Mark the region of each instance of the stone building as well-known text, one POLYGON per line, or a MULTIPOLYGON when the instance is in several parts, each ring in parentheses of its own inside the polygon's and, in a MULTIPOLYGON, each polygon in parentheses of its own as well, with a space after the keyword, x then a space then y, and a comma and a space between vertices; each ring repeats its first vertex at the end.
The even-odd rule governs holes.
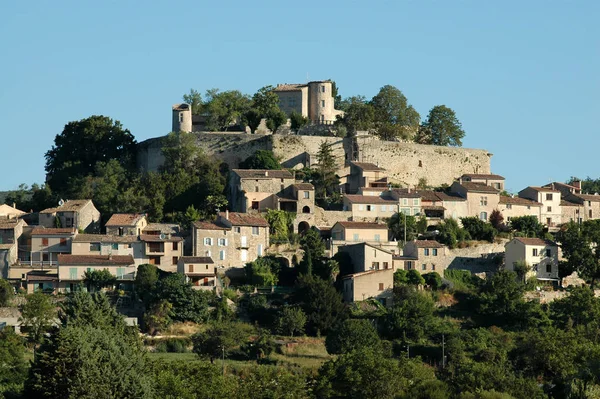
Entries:
POLYGON ((258 215, 232 212, 219 213, 215 222, 197 222, 193 223, 192 240, 193 256, 200 257, 210 257, 215 261, 215 266, 227 268, 236 267, 244 267, 246 263, 251 262, 264 255, 269 243, 269 225, 263 217, 258 215))
POLYGON ((113 214, 105 224, 106 232, 109 235, 115 235, 122 236, 126 235, 139 236, 148 223, 147 222, 145 214, 113 214))
POLYGON ((59 207, 50 208, 43 210, 39 213, 39 225, 50 228, 52 227, 75 228, 90 233, 99 232, 100 226, 100 213, 95 207, 91 199, 85 199, 83 200, 73 200, 61 201, 59 207), (57 220, 59 225, 57 227, 57 220))
POLYGON ((527 273, 526 278, 534 277, 539 280, 554 281, 559 281, 558 268, 558 245, 551 241, 538 238, 531 238, 517 237, 510 241, 505 246, 505 266, 506 270, 513 271, 518 262, 524 262, 531 268, 527 273))
POLYGON ((384 169, 373 163, 359 162, 350 162, 350 172, 347 178, 347 182, 345 188, 345 193, 354 194, 358 193, 361 188, 387 188, 389 182, 384 169))
POLYGON ((540 222, 546 225, 550 231, 557 231, 559 226, 562 222, 561 197, 561 192, 555 189, 543 187, 529 186, 518 193, 519 197, 528 199, 542 204, 540 212, 540 222))
POLYGON ((407 242, 404 246, 402 255, 393 257, 396 261, 403 262, 403 270, 417 270, 422 274, 432 272, 438 272, 442 277, 447 264, 442 259, 448 255, 448 250, 446 246, 434 240, 416 240, 407 242))
POLYGON ((123 256, 130 255, 134 258, 134 262, 136 266, 147 262, 144 256, 144 249, 142 243, 137 236, 127 235, 120 236, 116 235, 86 234, 77 234, 72 241, 72 245, 71 254, 76 255, 116 255, 123 256))
POLYGON ((290 113, 294 111, 308 118, 312 123, 319 124, 334 124, 337 115, 343 115, 343 111, 335 110, 334 106, 333 87, 332 81, 326 80, 324 81, 312 81, 305 84, 278 84, 274 91, 279 98, 279 108, 289 115, 290 113))
POLYGON ((466 199, 467 211, 467 215, 458 215, 459 217, 468 216, 474 216, 484 221, 488 221, 489 217, 493 210, 497 209, 499 203, 500 191, 493 187, 485 184, 469 182, 465 182, 461 183, 457 181, 453 183, 450 189, 451 193, 457 194, 466 199))
POLYGON ((343 196, 343 210, 352 212, 352 221, 374 221, 392 217, 399 209, 398 200, 388 196, 384 197, 380 196, 362 195, 353 195, 347 194, 343 196))
POLYGON ((61 292, 73 292, 80 283, 84 282, 84 273, 96 270, 108 270, 117 280, 117 287, 121 289, 130 290, 133 288, 133 283, 137 269, 131 255, 80 255, 62 254, 58 256, 58 283, 56 288, 61 292))
POLYGON ((541 217, 542 204, 536 201, 530 199, 524 198, 500 195, 499 200, 498 209, 504 218, 504 223, 510 222, 512 218, 526 216, 535 216, 539 221, 541 217))
POLYGON ((211 257, 203 257, 185 256, 180 258, 178 263, 177 272, 184 275, 187 281, 191 283, 194 289, 200 289, 211 290, 215 288, 217 284, 216 269, 215 263, 211 257))
POLYGON ((233 169, 230 174, 230 178, 228 190, 229 203, 233 211, 240 212, 261 212, 270 209, 279 209, 274 195, 283 197, 287 188, 295 183, 295 179, 293 174, 286 170, 263 170, 241 169, 233 169))
POLYGON ((0 207, 0 219, 10 219, 17 218, 25 214, 25 212, 20 210, 15 207, 15 204, 12 206, 5 204, 1 204, 0 207))
POLYGON ((463 174, 459 179, 459 183, 470 182, 474 183, 483 184, 495 188, 496 190, 503 191, 505 178, 499 175, 493 174, 477 174, 463 174))
POLYGON ((0 219, 0 277, 5 279, 9 277, 9 267, 15 264, 18 258, 18 249, 19 241, 23 233, 23 229, 27 224, 21 219, 0 219))

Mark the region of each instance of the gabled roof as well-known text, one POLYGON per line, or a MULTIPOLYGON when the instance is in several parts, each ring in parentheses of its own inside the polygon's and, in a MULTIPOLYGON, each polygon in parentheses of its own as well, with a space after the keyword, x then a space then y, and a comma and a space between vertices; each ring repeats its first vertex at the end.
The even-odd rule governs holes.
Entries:
POLYGON ((267 221, 261 216, 244 213, 233 212, 229 212, 228 217, 226 213, 220 212, 219 216, 228 220, 234 226, 251 226, 268 227, 269 225, 267 221))
POLYGON ((132 255, 80 255, 58 254, 58 267, 68 265, 93 265, 116 266, 124 265, 127 266, 134 264, 134 260, 132 255))
POLYGON ((32 236, 37 235, 72 235, 76 233, 76 232, 75 228, 51 228, 37 227, 32 230, 31 234, 32 236))
POLYGON ((77 212, 87 205, 93 201, 90 199, 83 199, 79 200, 68 200, 61 206, 50 208, 40 211, 40 213, 51 213, 69 211, 77 212))
POLYGON ((599 202, 600 202, 600 195, 584 194, 573 194, 573 196, 578 197, 586 201, 599 202))
POLYGON ((278 84, 273 90, 274 92, 283 91, 300 91, 303 87, 307 87, 307 85, 305 84, 278 84))
POLYGON ((94 234, 78 234, 73 238, 73 242, 76 243, 80 242, 87 243, 130 243, 138 241, 138 237, 134 235, 128 235, 120 236, 116 235, 94 234))
POLYGON ((547 188, 554 188, 557 186, 561 186, 569 189, 578 190, 576 191, 582 190, 578 187, 575 187, 575 186, 564 183, 558 182, 552 182, 542 186, 542 187, 547 188))
POLYGON ((150 232, 157 231, 164 234, 179 234, 180 230, 180 226, 178 224, 166 223, 149 223, 141 232, 146 234, 150 232))
POLYGON ((377 165, 372 163, 358 162, 351 162, 351 164, 355 166, 364 171, 384 171, 386 170, 382 168, 377 165))
POLYGON ((444 245, 434 240, 415 240, 413 241, 412 241, 417 248, 442 248, 445 246, 444 245))
POLYGON ((500 191, 490 186, 481 183, 467 182, 458 183, 458 184, 465 188, 467 192, 489 193, 499 193, 500 191))
POLYGON ((347 198, 349 202, 360 204, 384 204, 397 205, 398 201, 391 198, 385 198, 377 196, 354 195, 346 194, 345 193, 344 198, 347 198))
POLYGON ((231 230, 231 228, 226 226, 221 225, 211 221, 197 221, 193 223, 194 227, 199 230, 231 230))
POLYGON ((402 189, 397 188, 392 190, 401 198, 421 198, 421 194, 418 191, 406 189, 402 188, 402 189))
POLYGON ((212 258, 210 257, 203 257, 187 256, 183 256, 178 259, 184 263, 196 263, 213 264, 214 262, 212 258))
POLYGON ((6 204, 0 204, 0 215, 21 215, 27 213, 16 208, 6 204))
POLYGON ((499 199, 499 203, 502 204, 518 205, 523 206, 534 206, 538 207, 542 206, 542 204, 538 202, 529 199, 518 197, 512 197, 501 195, 499 199))
POLYGON ((233 169, 232 172, 238 175, 242 179, 246 178, 251 179, 270 179, 275 178, 282 179, 293 179, 294 177, 292 173, 287 170, 272 170, 250 169, 233 169))
POLYGON ((370 222, 343 221, 338 221, 334 226, 339 224, 341 226, 345 228, 354 229, 377 229, 388 230, 388 229, 387 225, 378 223, 370 222))
POLYGON ((110 219, 106 222, 105 226, 109 227, 110 226, 123 226, 132 227, 136 225, 141 219, 145 217, 145 214, 113 214, 110 219))
POLYGON ((498 180, 504 180, 506 179, 502 176, 495 174, 464 174, 460 177, 468 177, 472 179, 479 179, 498 180))
POLYGON ((293 185, 293 186, 299 190, 314 190, 314 186, 310 183, 297 183, 293 185))
POLYGON ((516 238, 512 239, 518 241, 525 245, 546 246, 546 245, 557 246, 555 242, 548 240, 537 238, 516 237, 516 238))
POLYGON ((522 190, 520 191, 524 191, 525 189, 529 188, 539 192, 551 192, 560 193, 560 191, 551 188, 535 186, 529 186, 522 190))
POLYGON ((26 223, 21 219, 0 219, 0 229, 13 229, 16 227, 20 224, 26 225, 26 223))

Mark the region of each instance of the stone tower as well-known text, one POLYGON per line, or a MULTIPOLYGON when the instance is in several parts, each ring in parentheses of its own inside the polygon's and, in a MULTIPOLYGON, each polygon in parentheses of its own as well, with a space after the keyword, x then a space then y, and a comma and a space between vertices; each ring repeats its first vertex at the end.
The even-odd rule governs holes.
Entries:
POLYGON ((184 103, 173 105, 172 110, 172 132, 192 132, 192 118, 191 105, 184 103))
POLYGON ((331 123, 336 120, 335 116, 339 113, 334 109, 334 100, 332 90, 332 81, 314 81, 308 83, 309 91, 309 117, 313 122, 320 123, 331 123))

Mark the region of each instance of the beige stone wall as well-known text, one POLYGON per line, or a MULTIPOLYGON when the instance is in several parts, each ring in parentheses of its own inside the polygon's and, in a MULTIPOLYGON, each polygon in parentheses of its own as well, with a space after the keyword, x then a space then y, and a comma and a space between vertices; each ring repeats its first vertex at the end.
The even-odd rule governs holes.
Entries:
POLYGON ((398 212, 398 204, 391 201, 387 204, 372 203, 370 204, 360 204, 352 203, 346 198, 344 198, 344 209, 351 212, 353 221, 373 221, 376 219, 380 219, 389 218, 398 212))
POLYGON ((499 203, 498 208, 504 218, 504 223, 508 222, 512 218, 516 217, 529 216, 535 216, 540 221, 540 213, 541 207, 539 206, 518 205, 512 204, 503 204, 499 203))
POLYGON ((382 270, 353 278, 344 279, 343 297, 345 302, 363 301, 370 298, 383 299, 386 301, 386 305, 390 306, 393 293, 393 269, 386 270, 382 270))
POLYGON ((519 261, 524 261, 533 269, 528 273, 528 277, 547 278, 558 279, 558 247, 543 245, 525 245, 517 240, 512 240, 505 246, 505 268, 510 271, 514 270, 514 264, 519 261), (546 251, 550 250, 550 256, 547 256, 546 251), (552 269, 549 273, 547 270, 548 266, 552 269), (534 250, 538 253, 534 256, 534 250))
POLYGON ((561 192, 550 192, 538 191, 531 188, 527 188, 519 191, 519 196, 523 198, 527 198, 541 203, 542 205, 540 212, 540 222, 549 226, 550 227, 554 227, 562 223, 562 212, 560 204, 561 202, 561 192), (552 195, 551 199, 547 199, 547 194, 552 195))
POLYGON ((332 229, 332 238, 337 241, 358 242, 388 242, 388 234, 387 229, 377 229, 355 228, 348 228, 344 229, 339 224, 332 229))
POLYGON ((277 91, 276 93, 279 98, 279 108, 283 111, 289 116, 290 113, 294 111, 303 115, 304 116, 308 116, 308 88, 305 87, 300 90, 292 91, 277 91))
POLYGON ((101 270, 107 269, 115 277, 119 275, 118 268, 121 272, 121 275, 125 276, 127 280, 131 280, 135 278, 136 268, 134 265, 126 266, 109 266, 87 265, 82 265, 70 266, 72 265, 63 266, 59 265, 58 272, 59 281, 82 281, 84 278, 84 274, 86 271, 101 270), (74 274, 71 273, 73 269, 74 274))
POLYGON ((264 227, 259 227, 259 235, 252 234, 252 227, 248 226, 239 226, 239 233, 235 231, 235 227, 231 230, 199 230, 194 228, 194 239, 193 256, 210 256, 217 267, 223 267, 227 268, 236 267, 243 267, 249 262, 256 260, 261 252, 263 257, 269 245, 268 228, 264 227), (219 238, 227 240, 225 243, 219 242, 219 238), (207 245, 206 238, 212 239, 207 245), (223 254, 225 259, 221 259, 223 254))
POLYGON ((482 212, 485 212, 486 216, 486 221, 489 220, 489 217, 493 211, 498 208, 499 202, 499 195, 491 193, 479 193, 469 192, 467 195, 468 216, 474 216, 479 218, 482 216, 482 212))
POLYGON ((140 235, 143 230, 148 224, 146 218, 142 217, 136 224, 136 225, 132 227, 126 226, 106 226, 106 234, 111 235, 121 235, 125 236, 130 235, 140 235), (119 234, 121 228, 122 230, 122 234, 119 234))
POLYGON ((175 242, 164 241, 162 243, 161 252, 155 253, 151 252, 150 249, 149 242, 142 242, 141 245, 144 250, 144 253, 140 259, 140 263, 152 263, 152 259, 158 257, 160 263, 153 263, 162 270, 170 272, 175 272, 179 258, 183 255, 183 249, 184 243, 183 241, 175 242))

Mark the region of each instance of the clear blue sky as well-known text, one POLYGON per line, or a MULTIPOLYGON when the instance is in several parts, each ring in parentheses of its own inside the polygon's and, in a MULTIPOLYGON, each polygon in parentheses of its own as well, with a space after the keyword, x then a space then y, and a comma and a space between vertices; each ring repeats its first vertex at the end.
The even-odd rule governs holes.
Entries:
POLYGON ((554 180, 563 181, 572 175, 600 177, 598 158, 600 139, 596 118, 600 111, 600 1, 301 1, 289 6, 287 1, 90 1, 3 1, 0 10, 0 191, 14 188, 20 183, 44 182, 44 155, 66 123, 100 113, 118 120, 140 141, 169 132, 171 121, 171 105, 181 100, 181 95, 193 87, 203 92, 208 88, 235 89, 251 94, 263 85, 311 80, 335 79, 343 96, 360 94, 371 97, 386 83, 400 88, 424 119, 432 105, 445 104, 455 110, 466 131, 465 147, 484 148, 493 153, 492 170, 507 177, 507 188, 512 191, 554 180))

